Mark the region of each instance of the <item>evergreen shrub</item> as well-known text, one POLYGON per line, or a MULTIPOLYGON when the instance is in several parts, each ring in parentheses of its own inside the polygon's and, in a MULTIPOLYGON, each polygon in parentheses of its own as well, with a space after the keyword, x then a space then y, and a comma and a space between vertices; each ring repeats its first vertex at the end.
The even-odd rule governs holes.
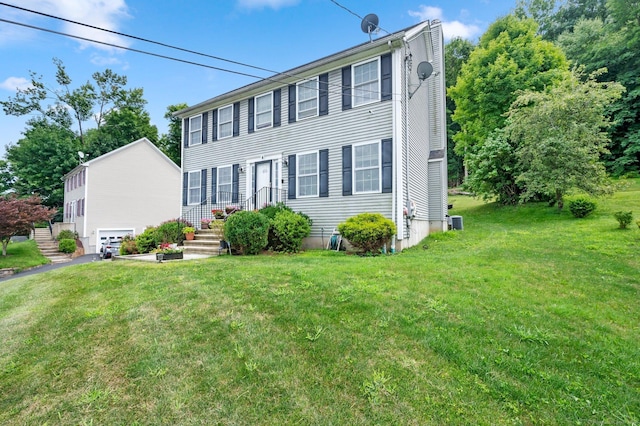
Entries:
POLYGON ((338 225, 338 230, 342 236, 353 246, 357 248, 363 253, 377 254, 380 250, 390 239, 397 232, 395 224, 389 219, 378 213, 362 213, 348 219, 344 222, 338 225))
POLYGON ((269 222, 266 216, 259 212, 249 211, 240 211, 229 216, 226 221, 224 227, 224 234, 231 247, 239 249, 244 254, 259 254, 267 245, 268 240, 269 222))

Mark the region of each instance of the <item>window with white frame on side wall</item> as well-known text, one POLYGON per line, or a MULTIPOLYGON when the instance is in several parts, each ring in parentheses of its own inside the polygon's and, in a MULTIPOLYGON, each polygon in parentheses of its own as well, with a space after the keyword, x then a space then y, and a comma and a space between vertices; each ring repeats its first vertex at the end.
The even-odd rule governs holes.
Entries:
POLYGON ((318 176, 319 169, 318 156, 318 151, 313 152, 298 154, 296 164, 297 170, 296 174, 298 182, 297 183, 297 197, 301 198, 308 197, 317 197, 319 181, 318 176))
POLYGON ((218 194, 219 202, 226 201, 231 201, 231 198, 233 189, 232 185, 233 181, 232 174, 232 166, 217 167, 217 190, 218 194))

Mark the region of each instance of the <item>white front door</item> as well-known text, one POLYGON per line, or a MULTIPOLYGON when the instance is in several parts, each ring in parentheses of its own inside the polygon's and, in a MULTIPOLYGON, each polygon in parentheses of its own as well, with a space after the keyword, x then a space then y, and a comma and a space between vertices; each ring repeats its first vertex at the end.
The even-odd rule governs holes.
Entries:
POLYGON ((267 162, 256 163, 256 192, 258 192, 265 187, 271 187, 271 161, 265 161, 267 162))

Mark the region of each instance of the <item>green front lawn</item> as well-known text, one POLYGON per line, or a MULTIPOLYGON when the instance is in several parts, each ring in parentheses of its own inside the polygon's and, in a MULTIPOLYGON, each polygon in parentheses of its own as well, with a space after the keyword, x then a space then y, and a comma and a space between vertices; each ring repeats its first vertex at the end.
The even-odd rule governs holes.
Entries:
POLYGON ((41 254, 34 240, 28 240, 28 241, 17 243, 10 243, 7 247, 7 256, 2 256, 0 252, 0 269, 9 268, 14 268, 18 271, 49 263, 49 260, 41 254))
POLYGON ((26 424, 334 424, 338 425, 405 424, 638 424, 640 420, 640 229, 618 230, 613 211, 633 210, 640 219, 640 181, 635 181, 623 192, 603 202, 594 215, 580 221, 543 204, 502 209, 469 198, 455 197, 453 214, 463 215, 465 231, 435 235, 414 248, 393 256, 367 258, 317 250, 294 256, 225 257, 194 261, 159 263, 107 262, 80 265, 0 283, 0 424, 26 424))

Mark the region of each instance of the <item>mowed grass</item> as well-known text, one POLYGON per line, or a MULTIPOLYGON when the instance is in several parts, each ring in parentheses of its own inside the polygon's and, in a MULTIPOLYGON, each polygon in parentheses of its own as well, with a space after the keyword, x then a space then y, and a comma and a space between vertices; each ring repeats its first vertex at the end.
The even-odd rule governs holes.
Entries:
POLYGON ((635 224, 627 230, 618 230, 613 211, 632 210, 640 219, 640 181, 635 180, 610 199, 603 200, 595 214, 580 221, 543 204, 504 209, 469 198, 454 197, 452 214, 463 215, 465 231, 434 235, 416 247, 397 255, 372 258, 318 251, 291 256, 225 257, 196 261, 155 263, 105 262, 70 267, 0 283, 0 424, 214 424, 235 425, 313 424, 356 425, 385 424, 639 424, 640 415, 640 231, 635 224))
POLYGON ((33 267, 49 263, 49 260, 41 254, 34 239, 17 243, 10 243, 7 247, 7 256, 2 256, 0 251, 0 269, 7 268, 13 268, 19 271, 33 267))

